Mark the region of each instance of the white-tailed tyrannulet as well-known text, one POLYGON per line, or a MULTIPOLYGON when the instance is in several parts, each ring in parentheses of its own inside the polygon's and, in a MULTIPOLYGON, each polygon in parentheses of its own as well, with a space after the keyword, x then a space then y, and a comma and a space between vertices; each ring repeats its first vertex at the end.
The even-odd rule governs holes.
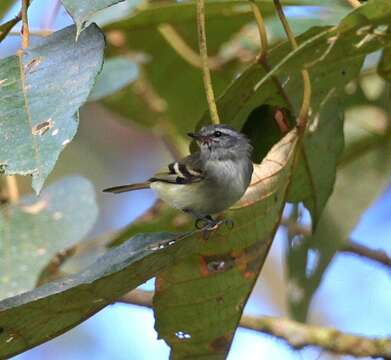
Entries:
POLYGON ((250 158, 252 147, 245 136, 226 125, 207 125, 197 132, 187 134, 196 140, 200 150, 180 160, 169 164, 165 170, 156 174, 145 182, 114 187, 102 190, 106 192, 119 193, 141 189, 150 188, 154 190, 161 199, 170 205, 192 215, 198 220, 205 220, 210 227, 217 223, 209 216, 218 213, 228 208, 239 200, 249 186, 253 170, 252 162, 250 158))

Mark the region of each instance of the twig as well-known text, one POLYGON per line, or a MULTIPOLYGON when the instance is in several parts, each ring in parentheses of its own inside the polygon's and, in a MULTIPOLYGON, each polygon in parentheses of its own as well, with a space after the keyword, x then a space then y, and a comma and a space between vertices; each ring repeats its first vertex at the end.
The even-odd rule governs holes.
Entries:
MULTIPOLYGON (((308 70, 304 69, 303 71, 302 69, 303 87, 304 88, 302 105, 298 117, 298 127, 300 132, 304 132, 306 128, 308 115, 311 99, 311 85, 308 70)), ((282 24, 287 35, 288 39, 291 44, 293 49, 296 50, 298 46, 297 42, 293 33, 285 16, 283 9, 279 0, 273 0, 279 17, 282 24)))
POLYGON ((19 14, 14 17, 14 18, 3 24, 0 26, 4 29, 1 31, 0 32, 0 42, 3 41, 6 36, 10 33, 12 29, 22 18, 22 13, 20 10, 19 14))
MULTIPOLYGON (((202 60, 199 54, 192 49, 183 39, 177 32, 171 24, 163 23, 158 26, 158 30, 167 42, 176 52, 180 56, 187 62, 193 66, 202 69, 202 60)), ((209 69, 218 69, 220 62, 217 58, 209 57, 208 62, 209 69)))
POLYGON ((19 191, 16 178, 14 175, 10 175, 12 176, 6 176, 7 191, 7 195, 9 203, 14 204, 18 203, 20 195, 19 196, 19 191))
MULTIPOLYGON (((316 346, 336 354, 343 354, 361 357, 367 356, 372 357, 382 357, 386 359, 391 359, 391 338, 369 338, 350 334, 346 334, 334 329, 299 323, 285 318, 267 317, 258 317, 242 316, 240 323, 240 327, 272 335, 284 340, 292 347, 296 349, 300 349, 309 346, 316 346)), ((147 307, 152 309, 153 291, 145 291, 137 289, 129 293, 117 301, 117 302, 147 307)))
MULTIPOLYGON (((348 238, 345 244, 338 251, 343 252, 355 254, 382 265, 388 267, 391 271, 391 257, 387 255, 385 251, 381 250, 377 250, 371 249, 354 241, 348 238)), ((281 221, 281 225, 286 226, 292 234, 302 235, 307 237, 312 235, 311 229, 308 227, 299 224, 295 222, 288 219, 283 218, 281 221)))
POLYGON ((267 33, 263 18, 263 17, 260 10, 254 0, 250 0, 250 5, 252 9, 257 25, 260 38, 261 46, 261 51, 257 60, 261 63, 266 60, 268 49, 268 44, 267 33))
POLYGON ((220 121, 215 100, 214 92, 212 85, 210 71, 208 65, 207 45, 206 41, 205 20, 205 7, 204 0, 196 0, 197 14, 197 25, 198 35, 199 49, 201 57, 202 62, 203 78, 206 95, 210 113, 211 117, 211 122, 219 125, 220 121))
POLYGON ((361 6, 361 4, 359 0, 347 0, 347 1, 353 8, 357 8, 361 6))
POLYGON ((390 268, 388 269, 391 270, 391 257, 389 257, 385 251, 381 250, 377 250, 371 249, 363 245, 357 243, 351 240, 349 240, 339 251, 355 254, 381 264, 390 268))
POLYGON ((29 29, 28 18, 27 13, 30 1, 31 0, 22 0, 22 8, 21 12, 22 18, 22 31, 21 29, 22 35, 22 48, 25 49, 29 47, 29 29))

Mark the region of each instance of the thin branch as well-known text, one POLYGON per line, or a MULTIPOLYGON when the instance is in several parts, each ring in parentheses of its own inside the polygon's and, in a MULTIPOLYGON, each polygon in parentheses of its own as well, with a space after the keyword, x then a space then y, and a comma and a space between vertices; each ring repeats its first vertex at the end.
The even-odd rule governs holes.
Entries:
POLYGON ((198 35, 199 49, 201 57, 202 62, 203 78, 206 95, 210 113, 211 117, 211 122, 219 125, 220 121, 215 100, 214 92, 212 85, 210 71, 208 65, 207 45, 206 41, 205 18, 205 5, 204 0, 196 0, 197 10, 197 25, 198 35))
POLYGON ((260 38, 261 46, 261 51, 259 55, 258 61, 261 63, 266 60, 268 49, 268 43, 266 27, 265 26, 263 17, 260 10, 254 0, 250 0, 250 5, 252 9, 257 25, 260 38))
POLYGON ((347 0, 347 1, 353 8, 357 8, 361 6, 361 4, 359 0, 347 0))
MULTIPOLYGON (((302 105, 298 117, 298 127, 301 132, 305 131, 307 123, 308 114, 310 106, 311 98, 311 84, 309 74, 307 69, 302 70, 303 86, 304 89, 302 105)), ((282 24, 287 35, 288 39, 291 44, 293 49, 296 50, 298 46, 297 42, 293 33, 285 16, 283 9, 279 0, 273 0, 279 17, 282 24)))
MULTIPOLYGON (((386 359, 391 359, 391 338, 372 338, 343 333, 335 329, 299 323, 285 318, 265 317, 258 317, 242 316, 239 326, 248 329, 268 334, 282 339, 295 349, 300 349, 309 346, 315 346, 334 353, 339 354, 352 355, 358 357, 382 357, 386 359)), ((136 289, 118 300, 117 302, 147 307, 152 309, 153 291, 145 291, 136 289)))
MULTIPOLYGON (((192 66, 202 69, 202 60, 199 54, 192 49, 177 32, 171 24, 163 23, 158 26, 158 30, 167 42, 176 52, 176 53, 192 66)), ((208 57, 208 63, 209 69, 216 69, 219 67, 220 61, 212 57, 208 57)))
POLYGON ((6 36, 10 33, 12 29, 22 18, 22 12, 20 11, 18 15, 17 15, 12 19, 5 23, 1 25, 2 31, 0 31, 0 42, 3 41, 6 36))
POLYGON ((349 240, 340 250, 340 251, 354 254, 365 258, 378 263, 387 267, 391 270, 391 257, 389 257, 385 251, 381 250, 375 250, 360 244, 351 240, 349 240))
POLYGON ((22 0, 22 8, 21 12, 22 18, 22 31, 21 29, 22 35, 22 48, 25 49, 29 47, 29 29, 28 18, 27 13, 30 2, 30 0, 22 0))
POLYGON ((16 178, 13 174, 12 176, 7 176, 5 177, 7 186, 7 196, 9 203, 14 204, 18 203, 20 198, 19 191, 16 178))
MULTIPOLYGON (((369 260, 385 266, 391 270, 391 257, 387 255, 386 251, 372 249, 363 245, 359 244, 351 239, 347 239, 346 243, 338 250, 341 252, 351 253, 365 258, 369 260)), ((308 237, 312 235, 311 229, 288 219, 283 218, 280 224, 287 227, 291 233, 300 235, 308 237)))

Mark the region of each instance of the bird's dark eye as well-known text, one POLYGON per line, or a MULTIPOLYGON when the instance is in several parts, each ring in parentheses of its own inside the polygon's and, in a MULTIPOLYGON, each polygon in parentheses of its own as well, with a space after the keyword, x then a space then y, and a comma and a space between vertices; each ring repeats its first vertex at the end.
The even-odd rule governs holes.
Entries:
POLYGON ((213 135, 215 136, 213 137, 218 137, 222 136, 222 133, 219 131, 215 131, 213 135))

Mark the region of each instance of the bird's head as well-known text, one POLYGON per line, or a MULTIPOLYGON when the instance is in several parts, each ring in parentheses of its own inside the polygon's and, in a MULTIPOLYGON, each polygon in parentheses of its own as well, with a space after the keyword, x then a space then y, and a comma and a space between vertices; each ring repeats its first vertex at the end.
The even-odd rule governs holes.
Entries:
POLYGON ((189 136, 195 139, 203 154, 207 154, 212 158, 222 159, 229 158, 234 158, 244 156, 249 156, 252 150, 252 148, 246 136, 227 125, 221 124, 216 125, 210 125, 203 127, 196 133, 188 133, 189 136))

